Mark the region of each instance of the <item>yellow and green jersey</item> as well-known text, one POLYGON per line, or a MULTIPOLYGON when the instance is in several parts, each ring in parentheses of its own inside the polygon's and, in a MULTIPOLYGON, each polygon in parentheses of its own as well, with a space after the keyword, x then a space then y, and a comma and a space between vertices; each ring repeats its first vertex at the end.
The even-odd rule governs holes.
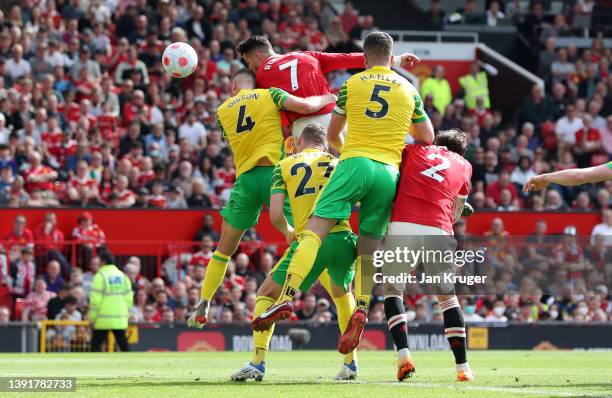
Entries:
POLYGON ((363 72, 354 75, 346 81, 340 90, 336 106, 334 112, 346 115, 348 124, 346 139, 341 151, 340 159, 344 159, 356 157, 364 157, 387 164, 399 167, 406 136, 409 132, 413 123, 418 123, 427 120, 422 101, 418 92, 410 82, 387 67, 376 66, 363 72))
POLYGON ((242 90, 219 106, 217 113, 218 124, 233 153, 237 176, 251 169, 262 159, 268 159, 272 164, 276 164, 282 158, 283 150, 283 138, 280 111, 284 109, 283 105, 289 94, 283 90, 275 88, 263 89, 242 90))
POLYGON ((612 161, 610 162, 608 162, 607 165, 609 169, 612 169, 612 161))
MULTIPOLYGON (((334 156, 317 149, 307 149, 299 153, 286 158, 279 162, 274 169, 272 179, 271 195, 278 193, 285 193, 288 197, 292 215, 293 215, 295 232, 298 234, 303 231, 320 192, 327 182, 338 161, 334 156)), ((348 220, 343 220, 329 232, 347 231, 351 230, 348 220)))

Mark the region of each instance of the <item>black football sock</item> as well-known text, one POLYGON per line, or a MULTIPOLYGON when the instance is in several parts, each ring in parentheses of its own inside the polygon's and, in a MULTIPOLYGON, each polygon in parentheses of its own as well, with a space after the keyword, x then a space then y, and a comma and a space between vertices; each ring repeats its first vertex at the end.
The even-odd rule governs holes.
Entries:
POLYGON ((408 353, 407 319, 402 299, 398 297, 385 297, 384 304, 385 313, 388 324, 388 328, 398 352, 399 354, 401 349, 406 351, 402 351, 408 353))
POLYGON ((440 307, 443 312, 444 326, 445 335, 454 354, 456 364, 462 364, 467 362, 466 339, 465 324, 459 302, 456 296, 452 297, 452 298, 440 303, 440 307))

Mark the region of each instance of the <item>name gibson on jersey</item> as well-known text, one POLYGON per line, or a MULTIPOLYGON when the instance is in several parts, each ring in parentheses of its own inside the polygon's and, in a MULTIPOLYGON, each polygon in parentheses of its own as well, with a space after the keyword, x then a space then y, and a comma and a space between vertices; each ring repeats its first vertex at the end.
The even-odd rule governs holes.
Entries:
POLYGON ((244 94, 239 97, 236 97, 231 100, 227 105, 228 108, 232 108, 233 106, 237 104, 241 101, 252 99, 258 100, 259 98, 259 94, 252 92, 253 93, 244 94))

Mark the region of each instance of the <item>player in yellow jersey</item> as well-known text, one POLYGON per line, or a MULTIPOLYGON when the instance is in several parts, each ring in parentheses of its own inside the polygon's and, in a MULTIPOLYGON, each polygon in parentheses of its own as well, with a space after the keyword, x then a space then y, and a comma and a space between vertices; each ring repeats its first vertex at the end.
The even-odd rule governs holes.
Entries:
POLYGON ((234 254, 245 231, 256 224, 263 204, 269 204, 271 179, 274 166, 282 157, 283 140, 280 111, 289 110, 305 114, 313 112, 336 100, 336 97, 330 94, 305 98, 295 97, 279 89, 255 89, 255 76, 247 69, 242 69, 234 74, 231 85, 232 97, 219 106, 217 113, 218 123, 233 152, 236 169, 236 181, 232 189, 229 201, 220 213, 223 218, 220 240, 211 260, 208 264, 201 292, 201 300, 188 320, 189 327, 202 328, 206 322, 210 301, 223 280, 230 257, 234 254))
POLYGON ((284 318, 291 313, 293 295, 312 267, 321 243, 333 226, 350 217, 351 210, 357 203, 361 204, 359 212, 359 236, 355 294, 358 303, 346 331, 340 339, 339 350, 343 354, 352 351, 358 344, 366 322, 373 281, 374 268, 372 262, 372 254, 379 246, 388 225, 398 179, 398 170, 406 136, 409 132, 418 141, 431 145, 434 137, 433 127, 424 111, 422 102, 417 90, 405 79, 390 69, 394 40, 385 32, 372 32, 366 36, 363 47, 367 70, 350 77, 342 87, 328 130, 328 140, 341 154, 339 163, 319 198, 305 230, 297 238, 299 243, 289 267, 285 284, 280 298, 267 312, 268 324, 284 318), (348 120, 346 143, 340 132, 348 120))
MULTIPOLYGON (((248 379, 262 380, 265 373, 265 359, 274 327, 264 325, 265 313, 280 295, 288 267, 297 246, 293 234, 299 234, 305 227, 319 193, 328 180, 338 160, 327 152, 326 128, 319 124, 307 124, 298 140, 298 153, 280 161, 274 169, 270 203, 270 218, 276 228, 285 235, 291 244, 259 289, 255 309, 255 316, 262 321, 260 325, 254 325, 254 355, 252 360, 230 377, 235 381, 244 381, 248 379), (289 202, 295 225, 295 232, 284 216, 283 206, 288 196, 289 202)), ((354 296, 348 291, 354 276, 357 236, 352 232, 347 220, 343 220, 332 228, 319 251, 312 269, 298 288, 306 293, 315 281, 319 279, 332 298, 337 308, 339 326, 342 334, 345 329, 355 305, 354 296)), ((353 351, 345 355, 340 371, 336 376, 336 380, 354 380, 357 375, 357 362, 353 351)))

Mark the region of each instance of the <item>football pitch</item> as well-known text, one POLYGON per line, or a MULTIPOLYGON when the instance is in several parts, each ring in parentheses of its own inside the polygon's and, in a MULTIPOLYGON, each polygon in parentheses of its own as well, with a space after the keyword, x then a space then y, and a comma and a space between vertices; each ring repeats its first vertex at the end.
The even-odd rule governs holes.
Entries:
POLYGON ((548 351, 469 351, 471 365, 477 379, 474 383, 460 384, 454 381, 455 375, 451 352, 413 352, 417 372, 413 378, 401 383, 395 381, 394 356, 392 352, 359 352, 360 375, 356 382, 334 382, 333 378, 340 366, 341 356, 333 351, 301 351, 295 352, 271 352, 268 359, 266 376, 263 382, 231 383, 228 376, 250 359, 250 353, 216 352, 77 354, 0 354, 0 376, 77 377, 77 393, 37 393, 0 394, 4 396, 32 396, 127 397, 131 398, 144 397, 241 397, 309 397, 348 397, 396 397, 401 396, 428 397, 612 397, 612 352, 548 351))

